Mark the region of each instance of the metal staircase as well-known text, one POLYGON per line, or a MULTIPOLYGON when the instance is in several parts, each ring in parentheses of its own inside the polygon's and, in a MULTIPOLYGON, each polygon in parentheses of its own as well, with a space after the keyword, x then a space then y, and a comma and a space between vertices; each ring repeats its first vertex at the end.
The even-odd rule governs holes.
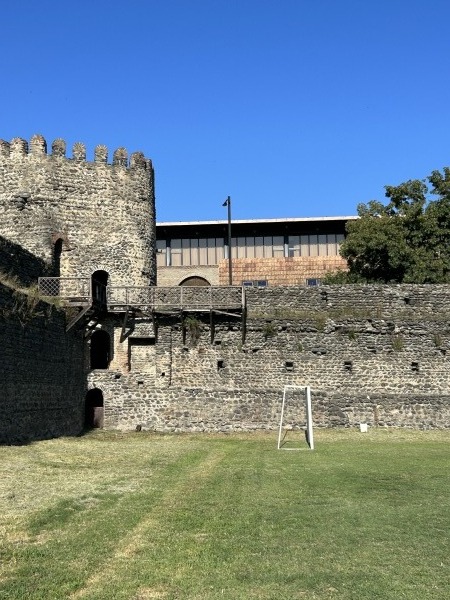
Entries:
POLYGON ((58 298, 61 302, 62 306, 75 310, 75 314, 69 318, 66 328, 66 332, 70 330, 76 325, 85 329, 85 336, 89 338, 101 318, 106 312, 106 291, 105 286, 98 282, 93 282, 88 278, 70 278, 42 277, 38 279, 38 286, 40 295, 44 298, 53 299, 58 298))

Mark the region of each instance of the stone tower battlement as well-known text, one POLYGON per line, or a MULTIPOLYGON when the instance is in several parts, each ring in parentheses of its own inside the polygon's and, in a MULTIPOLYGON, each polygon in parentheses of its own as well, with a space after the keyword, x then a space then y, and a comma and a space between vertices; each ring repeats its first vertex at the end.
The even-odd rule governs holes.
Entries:
POLYGON ((140 152, 133 152, 129 158, 125 147, 115 150, 110 165, 106 146, 96 145, 93 161, 87 161, 85 144, 77 143, 73 145, 71 158, 66 156, 66 141, 57 138, 51 145, 51 153, 47 153, 47 143, 42 135, 34 135, 28 144, 25 139, 15 138, 9 143, 0 139, 0 236, 13 243, 18 244, 44 261, 47 266, 47 274, 65 277, 88 277, 97 271, 106 271, 113 285, 152 285, 156 283, 154 173, 152 163, 140 152))

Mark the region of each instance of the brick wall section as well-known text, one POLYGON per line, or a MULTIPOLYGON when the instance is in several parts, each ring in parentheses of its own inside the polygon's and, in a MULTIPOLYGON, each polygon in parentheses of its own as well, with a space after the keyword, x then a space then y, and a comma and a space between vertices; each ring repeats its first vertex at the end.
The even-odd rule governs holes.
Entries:
POLYGON ((212 286, 219 285, 219 272, 218 268, 215 264, 214 266, 188 266, 158 267, 157 272, 157 285, 164 287, 180 285, 186 278, 195 276, 204 278, 212 286))
MULTIPOLYGON (((339 286, 272 288, 247 290, 248 317, 244 336, 240 319, 215 314, 212 329, 209 315, 195 315, 199 322, 199 338, 192 340, 177 317, 158 317, 157 322, 154 373, 139 373, 139 365, 131 365, 131 370, 94 371, 89 374, 89 386, 101 387, 105 397, 105 422, 108 427, 127 429, 140 425, 146 428, 166 431, 250 429, 259 428, 277 429, 283 386, 289 384, 313 387, 313 420, 320 426, 355 425, 363 421, 370 424, 427 428, 450 427, 450 286, 410 286, 339 286)), ((304 424, 303 409, 298 403, 287 416, 288 423, 304 424)))
POLYGON ((93 162, 86 161, 86 148, 80 143, 73 145, 73 158, 66 158, 66 143, 62 140, 53 141, 51 154, 47 154, 47 143, 41 135, 31 138, 29 149, 26 140, 16 138, 9 143, 0 140, 0 205, 2 212, 0 223, 0 235, 12 243, 19 244, 51 268, 54 262, 54 244, 60 238, 63 242, 60 263, 60 275, 66 277, 89 277, 95 270, 106 270, 110 275, 110 281, 115 285, 146 285, 156 283, 156 256, 154 252, 156 231, 155 220, 153 169, 150 161, 140 153, 134 153, 129 160, 124 148, 114 151, 113 164, 107 164, 107 148, 97 145, 93 162))
POLYGON ((0 443, 21 443, 33 439, 40 439, 79 433, 83 425, 84 413, 85 379, 83 365, 83 334, 65 333, 65 316, 47 304, 41 303, 35 307, 33 318, 28 319, 22 314, 20 321, 17 315, 17 305, 25 301, 25 297, 14 293, 8 288, 0 284, 0 353, 1 375, 0 398, 0 443))
MULTIPOLYGON (((322 278, 328 272, 347 269, 347 263, 342 257, 303 257, 248 259, 233 259, 232 263, 233 277, 233 283, 239 285, 246 280, 267 280, 270 286, 304 285, 307 278, 322 278)), ((229 283, 228 261, 224 260, 219 263, 219 282, 221 286, 229 283)))

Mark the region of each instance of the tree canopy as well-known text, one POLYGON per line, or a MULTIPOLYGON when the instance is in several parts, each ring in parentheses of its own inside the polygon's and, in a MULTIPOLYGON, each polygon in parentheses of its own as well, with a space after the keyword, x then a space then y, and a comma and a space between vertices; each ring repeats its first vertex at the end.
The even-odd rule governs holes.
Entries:
POLYGON ((343 282, 417 283, 450 283, 450 168, 446 167, 442 172, 435 170, 425 180, 410 180, 397 186, 385 186, 386 196, 390 201, 386 204, 376 201, 358 205, 359 219, 347 223, 347 236, 340 249, 341 255, 347 260, 349 271, 332 276, 328 281, 343 282))

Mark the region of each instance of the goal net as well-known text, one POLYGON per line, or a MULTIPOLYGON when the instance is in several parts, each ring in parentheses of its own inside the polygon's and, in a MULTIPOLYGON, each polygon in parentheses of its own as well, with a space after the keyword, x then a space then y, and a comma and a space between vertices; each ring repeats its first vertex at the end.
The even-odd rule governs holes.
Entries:
POLYGON ((283 389, 283 395, 279 427, 278 442, 278 449, 291 450, 297 450, 301 448, 288 447, 285 442, 286 437, 288 430, 300 429, 305 432, 306 441, 310 449, 314 451, 314 446, 312 416, 311 391, 309 386, 305 386, 285 385, 283 389))

